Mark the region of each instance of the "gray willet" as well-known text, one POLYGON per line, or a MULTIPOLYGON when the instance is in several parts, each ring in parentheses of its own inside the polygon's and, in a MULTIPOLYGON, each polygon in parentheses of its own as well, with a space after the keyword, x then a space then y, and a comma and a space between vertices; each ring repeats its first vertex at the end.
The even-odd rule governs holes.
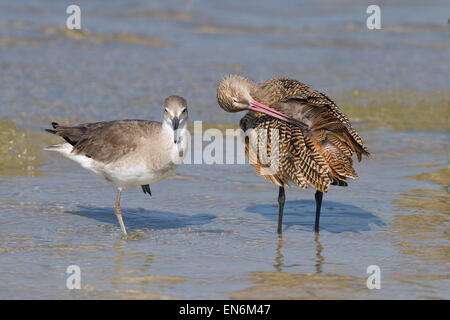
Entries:
POLYGON ((349 120, 332 100, 325 95, 296 80, 285 78, 271 79, 258 84, 247 78, 237 75, 230 75, 223 79, 217 89, 217 98, 219 106, 227 112, 249 111, 240 121, 240 128, 246 132, 245 141, 246 157, 257 154, 255 161, 249 161, 257 173, 273 183, 279 186, 279 201, 278 234, 282 232, 282 220, 285 197, 284 186, 292 183, 303 188, 311 186, 316 189, 315 197, 316 203, 315 232, 319 232, 319 221, 323 192, 327 192, 330 185, 347 186, 346 178, 358 178, 353 166, 352 156, 356 153, 358 160, 364 155, 368 156, 369 152, 359 135, 352 127, 349 120), (261 147, 271 160, 261 162, 261 147), (277 167, 272 166, 271 150, 276 155, 277 167), (277 150, 273 150, 272 141, 277 141, 277 150), (277 170, 265 170, 269 167, 277 170))
POLYGON ((143 192, 151 195, 150 184, 163 180, 171 174, 184 159, 188 143, 187 130, 187 122, 188 116, 186 99, 178 96, 169 96, 164 102, 164 108, 163 122, 140 120, 121 120, 83 124, 71 127, 60 125, 54 122, 52 123, 53 129, 45 130, 62 137, 66 142, 61 144, 48 146, 44 150, 56 151, 118 187, 114 209, 123 234, 127 234, 122 218, 122 211, 120 205, 120 197, 122 189, 134 186, 141 185, 143 192))

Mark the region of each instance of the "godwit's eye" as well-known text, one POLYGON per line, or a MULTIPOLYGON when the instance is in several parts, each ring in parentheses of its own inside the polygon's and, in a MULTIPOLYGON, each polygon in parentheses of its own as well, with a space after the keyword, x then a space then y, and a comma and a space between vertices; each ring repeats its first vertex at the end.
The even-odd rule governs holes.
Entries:
POLYGON ((238 99, 234 97, 233 96, 232 100, 237 103, 238 101, 238 99))

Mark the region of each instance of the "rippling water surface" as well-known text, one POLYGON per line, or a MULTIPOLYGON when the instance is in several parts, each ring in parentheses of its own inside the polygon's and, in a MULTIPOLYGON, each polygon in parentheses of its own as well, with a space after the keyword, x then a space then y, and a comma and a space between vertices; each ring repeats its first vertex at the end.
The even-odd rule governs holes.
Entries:
POLYGON ((81 1, 82 31, 70 31, 65 28, 66 3, 50 1, 1 1, 0 11, 0 298, 55 298, 245 299, 249 298, 314 299, 340 298, 349 299, 449 299, 449 188, 450 170, 448 165, 450 80, 449 2, 445 1, 381 1, 382 30, 370 31, 365 26, 367 4, 363 1, 205 1, 135 1, 125 2, 81 1), (275 76, 292 76, 329 94, 349 116, 373 155, 355 166, 360 177, 347 188, 334 188, 324 197, 320 235, 314 235, 314 199, 312 190, 287 189, 283 237, 277 236, 277 188, 256 175, 249 165, 181 165, 171 178, 153 185, 151 199, 137 187, 123 192, 124 221, 131 235, 124 240, 112 210, 115 188, 64 158, 41 150, 47 144, 59 141, 41 131, 55 120, 65 124, 125 118, 161 119, 163 97, 172 94, 184 95, 190 104, 190 120, 204 120, 203 127, 233 127, 242 115, 225 113, 216 105, 215 88, 223 74, 242 73, 259 81, 275 76), (82 290, 66 290, 66 268, 73 263, 81 267, 82 290), (378 265, 381 269, 381 290, 367 290, 367 266, 378 265))

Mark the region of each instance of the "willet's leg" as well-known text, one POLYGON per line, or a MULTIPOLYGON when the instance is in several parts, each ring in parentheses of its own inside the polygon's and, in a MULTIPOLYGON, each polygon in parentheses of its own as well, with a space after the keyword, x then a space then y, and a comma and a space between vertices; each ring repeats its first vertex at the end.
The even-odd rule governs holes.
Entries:
POLYGON ((122 210, 120 207, 120 200, 121 192, 122 188, 118 188, 115 205, 114 207, 114 211, 116 215, 122 231, 124 235, 128 235, 127 234, 124 223, 122 219, 122 210))
POLYGON ((315 226, 315 232, 319 232, 319 224, 321 207, 323 195, 323 192, 317 190, 315 194, 316 205, 316 209, 315 226))
POLYGON ((278 234, 281 234, 282 232, 282 219, 284 206, 285 200, 285 193, 284 188, 285 187, 281 186, 279 188, 279 194, 278 198, 279 206, 278 228, 277 230, 278 234))
POLYGON ((151 191, 149 186, 148 184, 146 185, 141 185, 142 189, 145 195, 147 192, 151 197, 151 191))

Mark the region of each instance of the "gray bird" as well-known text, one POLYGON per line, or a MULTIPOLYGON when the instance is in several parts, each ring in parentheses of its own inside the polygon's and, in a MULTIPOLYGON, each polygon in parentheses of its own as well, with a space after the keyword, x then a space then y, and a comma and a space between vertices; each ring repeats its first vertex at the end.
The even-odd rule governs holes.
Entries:
POLYGON ((143 192, 151 195, 150 185, 166 178, 174 171, 183 160, 186 154, 187 142, 187 122, 188 118, 187 103, 184 98, 177 96, 170 96, 164 100, 164 113, 162 123, 154 121, 140 120, 121 120, 83 124, 71 127, 52 122, 53 129, 45 129, 51 133, 60 136, 67 142, 61 144, 48 146, 45 150, 58 152, 111 183, 118 187, 114 209, 123 234, 127 234, 125 226, 123 222, 120 204, 121 191, 125 188, 141 185, 143 192))

